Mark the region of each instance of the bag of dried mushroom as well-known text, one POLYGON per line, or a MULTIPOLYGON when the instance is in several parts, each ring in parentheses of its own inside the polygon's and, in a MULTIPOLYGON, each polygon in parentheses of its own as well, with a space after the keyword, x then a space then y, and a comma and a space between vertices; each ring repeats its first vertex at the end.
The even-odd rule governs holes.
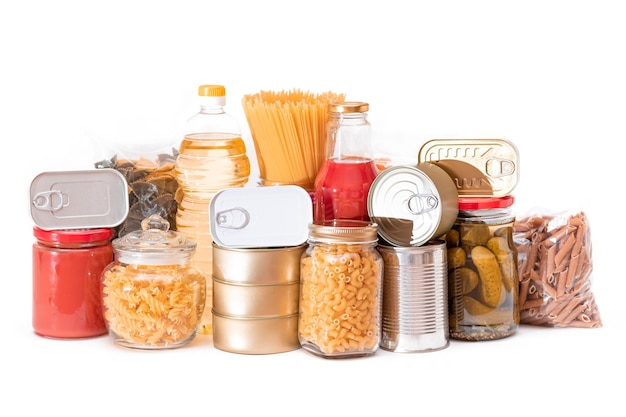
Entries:
POLYGON ((175 174, 175 164, 178 153, 178 147, 169 143, 155 141, 146 143, 135 143, 129 142, 122 145, 109 143, 101 144, 98 156, 99 160, 94 164, 95 168, 112 168, 117 170, 125 176, 129 186, 129 210, 128 215, 124 222, 115 228, 115 237, 120 237, 132 231, 141 230, 141 221, 153 214, 158 214, 170 223, 170 230, 176 230, 176 214, 178 206, 176 196, 178 185, 175 174))
POLYGON ((514 241, 518 250, 519 294, 520 323, 539 326, 595 328, 603 326, 591 286, 593 266, 592 257, 592 248, 589 221, 584 211, 572 211, 551 213, 536 211, 531 214, 521 216, 514 222, 514 241))

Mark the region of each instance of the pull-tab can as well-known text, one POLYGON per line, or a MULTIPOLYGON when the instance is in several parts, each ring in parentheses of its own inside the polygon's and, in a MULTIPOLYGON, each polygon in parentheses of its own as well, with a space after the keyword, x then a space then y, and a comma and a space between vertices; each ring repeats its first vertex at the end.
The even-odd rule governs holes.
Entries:
POLYGON ((459 197, 501 197, 511 194, 519 181, 519 153, 515 145, 506 139, 433 139, 426 142, 419 150, 418 162, 430 162, 435 164, 446 171, 453 180, 457 188, 459 197))
POLYGON ((38 227, 44 230, 67 230, 105 228, 111 228, 120 224, 125 220, 129 210, 128 184, 123 175, 115 169, 96 169, 92 170, 44 172, 36 176, 31 183, 30 192, 30 210, 32 219, 38 227))
POLYGON ((440 237, 446 233, 453 225, 458 213, 458 194, 451 178, 444 170, 431 163, 422 163, 416 166, 396 166, 388 168, 378 174, 370 189, 368 197, 368 210, 372 221, 378 224, 378 235, 390 245, 399 246, 420 246, 433 239, 440 237))
POLYGON ((313 214, 312 202, 309 193, 301 187, 293 185, 278 186, 252 187, 221 189, 211 200, 209 211, 210 227, 214 243, 225 248, 260 248, 297 246, 306 242, 308 234, 308 225, 312 222, 313 214))

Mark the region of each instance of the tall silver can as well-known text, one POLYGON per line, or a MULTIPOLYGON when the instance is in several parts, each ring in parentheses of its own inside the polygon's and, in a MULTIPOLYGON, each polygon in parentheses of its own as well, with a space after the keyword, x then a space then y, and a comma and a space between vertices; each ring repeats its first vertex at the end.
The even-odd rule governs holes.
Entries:
POLYGON ((436 351, 446 348, 449 344, 449 328, 447 298, 448 294, 447 257, 446 244, 441 240, 432 240, 421 246, 399 247, 379 245, 378 249, 384 261, 382 331, 380 348, 390 351, 404 353, 436 351))

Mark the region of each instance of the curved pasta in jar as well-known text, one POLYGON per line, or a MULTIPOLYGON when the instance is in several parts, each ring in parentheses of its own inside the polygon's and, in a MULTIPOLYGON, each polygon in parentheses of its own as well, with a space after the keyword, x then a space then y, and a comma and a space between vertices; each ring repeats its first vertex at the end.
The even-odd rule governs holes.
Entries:
POLYGON ((324 356, 350 356, 373 353, 377 349, 380 338, 380 319, 381 303, 380 292, 383 266, 381 256, 371 244, 316 244, 307 251, 301 262, 301 297, 300 302, 299 337, 304 348, 324 356))
POLYGON ((116 342, 127 347, 154 348, 176 347, 188 343, 196 334, 200 319, 205 306, 205 278, 200 272, 185 265, 154 265, 146 266, 117 264, 103 272, 103 302, 104 316, 108 327, 116 342))

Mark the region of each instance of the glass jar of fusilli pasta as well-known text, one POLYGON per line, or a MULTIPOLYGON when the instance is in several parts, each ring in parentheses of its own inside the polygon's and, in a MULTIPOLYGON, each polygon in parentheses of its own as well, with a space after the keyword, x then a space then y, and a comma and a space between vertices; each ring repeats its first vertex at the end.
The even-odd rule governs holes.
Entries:
POLYGON ((377 249, 377 225, 369 222, 344 220, 336 220, 330 223, 309 225, 308 247, 301 259, 301 278, 298 332, 299 342, 303 349, 317 356, 328 358, 341 358, 371 356, 378 350, 381 332, 380 324, 382 301, 381 297, 383 264, 382 259, 377 249))
POLYGON ((192 259, 196 244, 178 233, 169 230, 169 223, 156 214, 142 220, 142 230, 129 233, 113 241, 114 261, 106 267, 102 275, 102 296, 104 317, 109 333, 113 338, 116 345, 127 348, 148 349, 164 349, 181 347, 192 341, 197 334, 205 305, 206 278, 201 271, 193 266, 192 259))

